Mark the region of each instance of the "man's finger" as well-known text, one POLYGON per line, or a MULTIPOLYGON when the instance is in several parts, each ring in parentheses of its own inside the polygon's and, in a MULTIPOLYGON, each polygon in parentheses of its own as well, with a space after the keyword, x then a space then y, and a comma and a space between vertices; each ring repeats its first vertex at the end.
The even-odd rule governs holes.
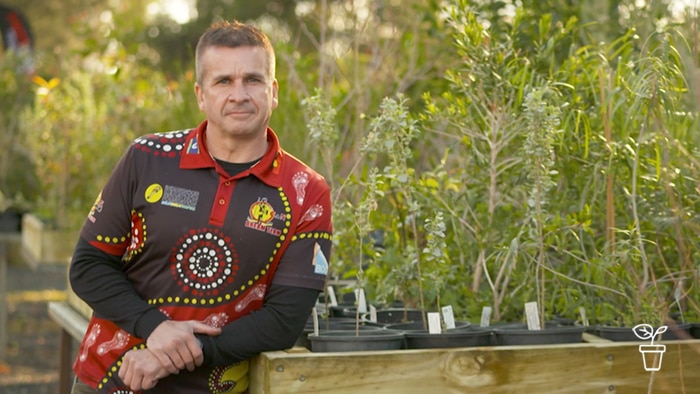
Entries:
POLYGON ((166 353, 162 352, 158 352, 152 351, 151 353, 155 356, 163 367, 167 369, 170 374, 176 374, 181 369, 177 366, 175 361, 166 353))
POLYGON ((209 335, 213 336, 218 335, 221 333, 221 329, 216 327, 212 327, 198 321, 191 321, 192 323, 193 332, 199 334, 209 335))
POLYGON ((141 385, 141 389, 146 390, 154 388, 158 382, 158 379, 154 378, 150 378, 144 377, 144 378, 141 385))
POLYGON ((201 351, 195 341, 191 341, 195 343, 193 350, 193 345, 188 340, 187 347, 181 350, 180 357, 185 361, 185 367, 189 372, 194 371, 195 367, 196 359, 195 361, 196 355, 196 351, 201 351))

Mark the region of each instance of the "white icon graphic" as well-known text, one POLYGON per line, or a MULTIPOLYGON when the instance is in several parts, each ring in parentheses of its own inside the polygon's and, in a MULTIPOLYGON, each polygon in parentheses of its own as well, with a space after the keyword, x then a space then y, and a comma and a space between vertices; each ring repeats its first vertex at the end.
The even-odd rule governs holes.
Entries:
POLYGON ((667 331, 667 326, 660 326, 655 330, 650 324, 640 324, 633 327, 633 331, 638 338, 642 340, 651 340, 650 345, 640 345, 639 350, 643 357, 644 367, 646 371, 659 371, 661 367, 663 354, 666 349, 666 345, 654 345, 654 338, 667 331))

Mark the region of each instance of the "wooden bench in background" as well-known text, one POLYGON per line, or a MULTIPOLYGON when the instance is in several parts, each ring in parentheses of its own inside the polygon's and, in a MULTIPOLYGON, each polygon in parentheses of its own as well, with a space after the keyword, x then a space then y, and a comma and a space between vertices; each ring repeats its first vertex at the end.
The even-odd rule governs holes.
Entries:
POLYGON ((72 381, 73 347, 74 341, 81 341, 87 329, 88 323, 88 318, 83 315, 66 301, 60 302, 50 302, 48 305, 48 311, 50 316, 61 328, 60 354, 59 358, 60 362, 59 369, 59 394, 69 394, 72 386, 72 381))

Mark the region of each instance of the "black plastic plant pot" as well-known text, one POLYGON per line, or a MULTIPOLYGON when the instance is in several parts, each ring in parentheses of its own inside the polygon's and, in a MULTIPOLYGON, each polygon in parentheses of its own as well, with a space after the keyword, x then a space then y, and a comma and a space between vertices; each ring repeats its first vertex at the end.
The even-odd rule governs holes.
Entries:
POLYGON ((354 305, 348 304, 340 304, 336 306, 328 306, 329 312, 329 316, 334 317, 356 317, 356 314, 354 305))
MULTIPOLYGON (((387 324, 386 327, 388 329, 403 331, 407 333, 412 332, 423 332, 427 333, 428 329, 424 328, 422 321, 410 321, 412 322, 401 323, 387 324)), ((456 321, 455 324, 455 328, 446 331, 459 331, 468 330, 472 327, 471 323, 462 321, 456 321)))
POLYGON ((500 346, 523 345, 532 345, 572 343, 579 343, 583 342, 583 333, 586 327, 580 326, 559 326, 555 327, 547 327, 541 330, 531 330, 520 328, 508 328, 504 327, 494 328, 494 332, 496 336, 496 343, 500 346))
MULTIPOLYGON (((379 330, 384 328, 383 324, 361 321, 357 325, 357 320, 353 318, 339 317, 324 319, 319 321, 319 331, 334 331, 338 330, 349 331, 354 331, 356 328, 360 330, 379 330)), ((306 323, 304 330, 294 345, 311 349, 310 341, 308 339, 308 335, 314 332, 313 322, 311 321, 306 323)))
POLYGON ((377 310, 377 322, 380 323, 387 324, 402 323, 418 321, 423 321, 423 312, 419 309, 392 308, 377 310))
POLYGON ((361 330, 357 332, 353 330, 344 330, 322 331, 317 334, 308 334, 312 352, 343 352, 366 351, 391 350, 398 350, 402 348, 404 337, 404 333, 400 331, 384 329, 378 330, 361 330))
POLYGON ((385 327, 389 329, 404 331, 406 340, 403 348, 410 349, 447 348, 465 347, 486 346, 491 346, 491 341, 492 331, 488 329, 473 328, 470 322, 459 321, 455 323, 456 328, 446 330, 438 334, 432 334, 423 328, 423 324, 420 320, 415 322, 390 324, 385 327))
MULTIPOLYGON (((646 339, 642 339, 636 336, 632 327, 624 327, 614 326, 598 325, 596 328, 597 335, 602 338, 617 342, 629 342, 646 341, 646 339)), ((666 332, 662 333, 660 338, 655 338, 655 340, 669 340, 688 339, 692 338, 690 332, 689 332, 692 327, 691 323, 683 323, 681 324, 667 324, 668 328, 666 332)))
POLYGON ((450 330, 437 334, 431 334, 427 332, 405 332, 405 347, 408 349, 448 348, 470 347, 489 346, 491 342, 491 331, 485 330, 474 330, 467 329, 463 330, 450 330))

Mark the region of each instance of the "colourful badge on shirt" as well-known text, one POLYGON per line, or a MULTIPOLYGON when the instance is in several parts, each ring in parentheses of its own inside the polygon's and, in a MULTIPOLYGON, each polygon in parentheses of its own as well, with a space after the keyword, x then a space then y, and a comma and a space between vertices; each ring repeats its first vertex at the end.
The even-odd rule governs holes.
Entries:
POLYGON ((328 271, 329 265, 325 256, 319 244, 315 242, 314 249, 314 255, 312 263, 314 266, 314 274, 325 275, 329 272, 328 271))
POLYGON ((186 209, 186 210, 195 211, 198 201, 199 195, 199 191, 191 190, 174 186, 166 185, 163 191, 163 195, 161 204, 177 208, 186 209))
POLYGON ((198 143, 198 139, 196 135, 193 139, 191 139, 187 148, 186 151, 187 154, 198 154, 199 152, 198 143))
POLYGON ((103 208, 104 202, 102 198, 102 192, 100 192, 93 205, 88 215, 88 219, 93 223, 95 223, 96 219, 95 215, 100 212, 101 212, 103 208))
POLYGON ((150 203, 154 203, 159 202, 163 195, 163 187, 159 184, 151 184, 146 190, 144 196, 146 201, 150 203))

